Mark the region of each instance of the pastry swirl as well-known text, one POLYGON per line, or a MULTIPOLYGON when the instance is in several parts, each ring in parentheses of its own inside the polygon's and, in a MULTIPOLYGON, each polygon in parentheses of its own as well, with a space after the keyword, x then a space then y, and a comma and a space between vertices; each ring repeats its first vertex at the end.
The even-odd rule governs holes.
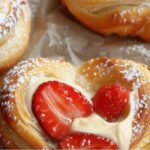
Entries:
POLYGON ((21 11, 21 5, 23 5, 24 1, 17 0, 9 1, 3 0, 1 2, 0 11, 1 15, 0 18, 1 16, 0 27, 0 38, 1 38, 10 32, 13 27, 14 29, 14 27, 16 23, 19 18, 21 11))
POLYGON ((149 0, 135 0, 131 1, 127 0, 126 1, 122 0, 118 1, 119 0, 109 0, 105 1, 101 0, 91 0, 93 1, 87 0, 62 0, 64 5, 65 5, 72 14, 73 15, 82 23, 89 28, 95 31, 96 32, 101 33, 105 35, 116 34, 120 36, 128 36, 139 37, 144 40, 149 41, 150 41, 150 16, 149 18, 150 10, 150 4, 149 0))
POLYGON ((22 57, 26 50, 28 45, 29 40, 30 28, 30 12, 28 2, 25 0, 4 0, 0 1, 0 74, 2 74, 9 69, 12 65, 16 64, 18 60, 22 57))
POLYGON ((138 93, 138 99, 135 99, 135 111, 134 118, 132 121, 132 135, 130 145, 130 149, 135 148, 147 149, 150 148, 150 142, 149 144, 150 134, 150 92, 149 90, 150 86, 150 78, 149 71, 147 66, 142 64, 136 63, 132 61, 112 58, 113 59, 101 58, 93 59, 89 61, 78 67, 76 67, 70 64, 65 62, 52 60, 41 58, 36 58, 21 62, 7 73, 6 77, 2 80, 0 92, 0 106, 1 110, 0 117, 0 136, 2 144, 7 148, 56 148, 57 144, 51 140, 38 124, 29 110, 26 102, 26 92, 33 76, 41 78, 41 74, 47 77, 54 78, 67 83, 71 82, 76 84, 86 91, 88 93, 95 93, 101 85, 102 86, 114 83, 118 83, 120 84, 131 92, 134 91, 138 93))

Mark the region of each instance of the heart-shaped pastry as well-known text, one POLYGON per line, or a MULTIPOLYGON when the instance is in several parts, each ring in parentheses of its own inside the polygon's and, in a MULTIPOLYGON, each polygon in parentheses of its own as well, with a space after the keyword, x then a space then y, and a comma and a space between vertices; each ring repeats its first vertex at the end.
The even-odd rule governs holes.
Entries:
POLYGON ((150 148, 149 140, 150 138, 150 89, 150 75, 148 67, 145 65, 133 62, 128 60, 118 59, 97 58, 84 63, 81 66, 77 67, 69 63, 57 60, 52 60, 41 58, 35 58, 20 62, 20 63, 7 73, 6 77, 1 81, 0 98, 0 106, 1 110, 0 117, 0 140, 6 148, 38 148, 85 149, 105 149, 103 148, 115 149, 150 148))

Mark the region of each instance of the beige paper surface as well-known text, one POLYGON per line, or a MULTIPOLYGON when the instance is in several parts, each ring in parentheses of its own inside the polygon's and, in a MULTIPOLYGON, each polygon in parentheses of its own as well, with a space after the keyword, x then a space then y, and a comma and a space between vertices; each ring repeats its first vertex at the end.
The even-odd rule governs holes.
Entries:
POLYGON ((134 60, 145 63, 149 65, 150 63, 150 44, 133 38, 121 38, 116 36, 106 37, 97 34, 89 30, 76 21, 72 18, 64 14, 60 4, 60 0, 30 0, 31 7, 32 11, 33 23, 33 28, 32 32, 30 45, 29 50, 25 58, 34 57, 46 57, 55 59, 56 58, 64 59, 75 64, 80 64, 84 61, 96 57, 119 57, 134 60))

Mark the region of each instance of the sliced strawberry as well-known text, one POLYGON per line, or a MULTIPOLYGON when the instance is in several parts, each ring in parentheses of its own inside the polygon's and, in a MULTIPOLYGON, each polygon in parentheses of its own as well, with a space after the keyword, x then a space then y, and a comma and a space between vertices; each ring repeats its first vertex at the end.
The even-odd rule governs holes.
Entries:
POLYGON ((77 133, 70 135, 62 139, 62 141, 60 143, 60 148, 63 149, 80 149, 84 150, 91 149, 100 149, 98 150, 102 149, 104 150, 105 149, 114 150, 118 150, 118 146, 112 141, 106 138, 103 138, 103 137, 91 134, 81 133, 77 133))
POLYGON ((119 118, 126 107, 129 100, 129 92, 124 88, 117 84, 112 84, 114 85, 105 86, 100 88, 96 94, 92 99, 93 101, 94 111, 98 114, 104 118, 108 121, 113 122, 111 121, 115 121, 119 118))
POLYGON ((57 139, 62 138, 62 137, 70 132, 70 127, 72 122, 74 118, 82 117, 86 117, 92 113, 92 106, 84 96, 78 91, 72 87, 64 83, 63 83, 56 81, 51 81, 44 83, 38 87, 33 97, 32 105, 32 109, 35 115, 41 126, 51 137, 57 139))

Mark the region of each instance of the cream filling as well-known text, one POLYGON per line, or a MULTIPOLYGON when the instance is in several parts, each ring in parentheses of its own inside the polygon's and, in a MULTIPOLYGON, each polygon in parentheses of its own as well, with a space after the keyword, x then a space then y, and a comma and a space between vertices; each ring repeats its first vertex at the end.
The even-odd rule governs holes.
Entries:
MULTIPOLYGON (((127 117, 121 121, 113 123, 110 123, 106 121, 102 118, 96 114, 94 113, 88 117, 82 118, 76 118, 73 122, 71 127, 72 131, 77 132, 82 132, 94 134, 98 135, 111 139, 118 144, 118 145, 120 149, 129 149, 131 137, 132 137, 132 123, 134 115, 135 101, 135 92, 131 92, 133 93, 130 93, 130 111, 127 117)), ((52 80, 61 81, 59 80, 54 78, 42 76, 41 75, 39 76, 33 76, 30 81, 27 91, 26 96, 26 105, 30 113, 35 120, 36 120, 32 112, 32 107, 31 109, 32 103, 32 98, 34 93, 40 84, 41 84, 48 81, 54 81, 52 80)), ((94 94, 89 94, 84 91, 81 87, 74 83, 70 82, 69 83, 67 82, 68 85, 70 85, 78 90, 90 101, 90 100, 93 95, 94 94)), ((66 82, 60 81, 64 83, 66 82)))
POLYGON ((132 137, 132 122, 134 115, 134 110, 135 106, 134 99, 134 93, 131 93, 130 96, 130 106, 131 106, 129 115, 123 120, 118 122, 112 123, 110 123, 106 121, 98 115, 93 113, 91 116, 84 118, 77 118, 73 121, 72 128, 73 131, 78 132, 92 133, 98 135, 111 139, 118 144, 119 148, 123 150, 124 149, 129 149, 131 137, 132 137))
POLYGON ((76 89, 78 89, 82 94, 86 96, 86 97, 89 101, 90 102, 91 102, 90 99, 92 96, 92 95, 87 93, 78 85, 72 82, 67 82, 61 81, 52 77, 47 77, 42 74, 38 75, 40 76, 35 76, 31 77, 30 82, 27 89, 26 96, 26 101, 25 101, 27 108, 32 116, 34 116, 32 110, 32 98, 34 93, 39 86, 40 85, 45 82, 49 81, 53 81, 53 80, 62 82, 67 84, 70 85, 76 89))

